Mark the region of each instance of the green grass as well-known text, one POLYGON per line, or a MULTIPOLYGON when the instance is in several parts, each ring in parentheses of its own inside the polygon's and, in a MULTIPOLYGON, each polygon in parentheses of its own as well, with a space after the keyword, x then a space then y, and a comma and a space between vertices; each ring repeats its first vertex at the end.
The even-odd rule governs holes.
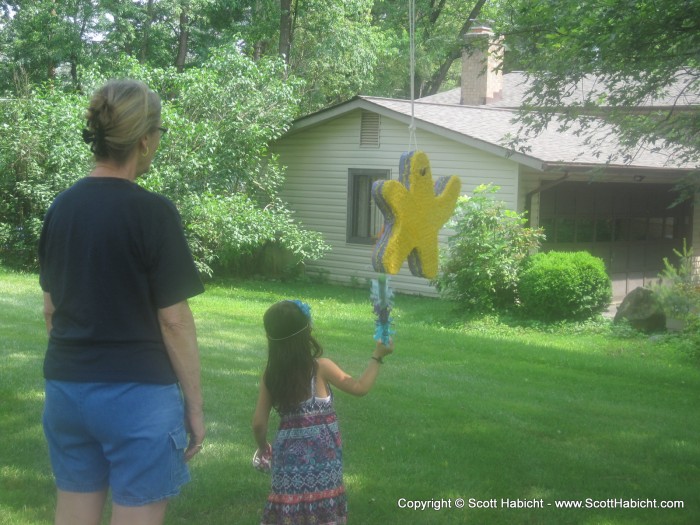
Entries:
MULTIPOLYGON (((437 523, 506 524, 700 524, 700 366, 670 338, 619 337, 603 322, 584 327, 564 325, 548 330, 510 326, 492 319, 462 323, 450 304, 433 299, 399 296, 396 301, 396 353, 388 358, 375 388, 365 399, 336 393, 336 406, 343 436, 351 524, 428 524, 437 523), (555 500, 587 500, 682 500, 684 509, 556 509, 555 500), (483 500, 543 499, 545 509, 454 509, 455 498, 483 500), (451 500, 453 509, 415 511, 397 508, 398 500, 451 500)), ((303 298, 312 305, 317 334, 328 355, 353 375, 363 372, 372 348, 373 317, 366 290, 324 286, 250 281, 209 284, 205 294, 190 301, 198 324, 208 425, 207 447, 192 463, 193 482, 170 505, 166 524, 257 524, 267 493, 270 478, 253 470, 249 463, 255 447, 249 427, 266 350, 261 318, 265 309, 279 298, 303 298)), ((55 491, 40 423, 43 398, 41 369, 45 340, 37 276, 0 272, 0 525, 51 524, 55 491)))

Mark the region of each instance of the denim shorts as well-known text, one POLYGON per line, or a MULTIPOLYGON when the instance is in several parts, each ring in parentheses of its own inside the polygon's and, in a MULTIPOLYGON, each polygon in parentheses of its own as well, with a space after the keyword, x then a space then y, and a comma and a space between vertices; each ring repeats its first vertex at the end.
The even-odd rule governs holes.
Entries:
POLYGON ((98 492, 111 488, 113 502, 123 506, 140 506, 169 498, 178 494, 182 485, 190 480, 189 470, 183 458, 188 439, 184 425, 184 406, 179 386, 132 383, 82 383, 47 380, 43 423, 56 484, 60 490, 79 493, 98 492))

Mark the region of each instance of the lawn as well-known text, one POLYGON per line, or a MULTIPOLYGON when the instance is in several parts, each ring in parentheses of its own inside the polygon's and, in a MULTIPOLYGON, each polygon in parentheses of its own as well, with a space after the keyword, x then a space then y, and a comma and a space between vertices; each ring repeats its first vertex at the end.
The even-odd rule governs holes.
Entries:
MULTIPOLYGON (((623 337, 604 323, 543 329, 514 327, 490 319, 463 323, 451 304, 435 299, 401 296, 396 299, 396 353, 388 358, 373 392, 361 399, 336 392, 336 406, 343 434, 350 523, 371 525, 453 523, 490 524, 700 524, 700 367, 696 359, 679 350, 673 338, 623 337), (557 509, 559 501, 581 502, 583 508, 557 509), (683 508, 660 508, 666 501, 682 502, 683 508), (456 508, 461 497, 465 508, 456 508)), ((249 464, 255 447, 249 426, 265 357, 265 341, 260 318, 269 304, 282 298, 303 298, 312 305, 316 331, 327 355, 352 374, 362 373, 372 349, 373 318, 367 290, 311 284, 252 281, 209 284, 205 294, 190 301, 198 324, 209 435, 203 452, 192 463, 193 481, 170 506, 166 524, 257 524, 270 481, 249 464)), ((41 367, 45 342, 38 277, 0 270, 0 431, 0 525, 51 524, 55 491, 40 422, 43 398, 41 367)))

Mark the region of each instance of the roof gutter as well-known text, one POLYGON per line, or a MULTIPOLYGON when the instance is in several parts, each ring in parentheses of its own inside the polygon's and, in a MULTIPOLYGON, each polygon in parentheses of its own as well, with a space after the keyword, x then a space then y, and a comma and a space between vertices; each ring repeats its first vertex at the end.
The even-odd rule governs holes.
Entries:
POLYGON ((668 167, 670 168, 619 164, 570 163, 542 162, 542 171, 548 172, 555 171, 576 172, 582 173, 594 171, 601 171, 636 172, 652 172, 660 174, 668 173, 677 175, 680 173, 688 174, 700 170, 700 167, 668 167))

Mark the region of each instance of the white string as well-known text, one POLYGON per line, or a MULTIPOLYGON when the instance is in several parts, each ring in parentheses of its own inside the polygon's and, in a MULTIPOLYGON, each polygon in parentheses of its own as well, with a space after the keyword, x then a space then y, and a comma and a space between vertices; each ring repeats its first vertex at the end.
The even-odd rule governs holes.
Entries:
POLYGON ((409 24, 410 46, 410 83, 411 105, 411 119, 409 127, 409 142, 407 151, 411 151, 411 146, 414 145, 413 151, 418 149, 416 134, 415 119, 415 106, 414 102, 415 98, 414 88, 415 82, 415 0, 409 0, 409 24))

